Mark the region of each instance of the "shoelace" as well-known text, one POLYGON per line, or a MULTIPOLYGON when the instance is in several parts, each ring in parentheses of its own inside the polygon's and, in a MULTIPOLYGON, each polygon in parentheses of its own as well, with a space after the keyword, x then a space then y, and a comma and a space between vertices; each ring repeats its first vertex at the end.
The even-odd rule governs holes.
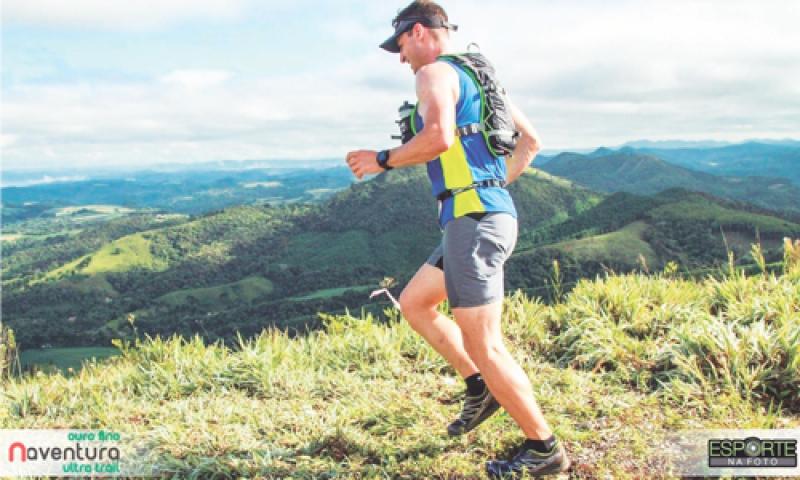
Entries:
POLYGON ((462 413, 461 412, 460 420, 465 423, 469 423, 470 420, 477 414, 481 407, 483 402, 486 397, 486 393, 484 395, 476 397, 467 396, 462 413))

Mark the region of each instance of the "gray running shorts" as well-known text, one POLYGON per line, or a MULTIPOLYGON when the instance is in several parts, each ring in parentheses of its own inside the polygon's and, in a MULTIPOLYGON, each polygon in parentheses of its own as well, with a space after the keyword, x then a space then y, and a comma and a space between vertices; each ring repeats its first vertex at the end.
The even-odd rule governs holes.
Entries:
POLYGON ((468 216, 459 217, 448 222, 445 226, 442 242, 429 257, 426 263, 444 270, 447 295, 451 308, 460 308, 480 306, 501 301, 504 295, 504 283, 503 266, 515 247, 518 232, 517 221, 511 214, 500 212, 489 212, 479 220, 468 216))

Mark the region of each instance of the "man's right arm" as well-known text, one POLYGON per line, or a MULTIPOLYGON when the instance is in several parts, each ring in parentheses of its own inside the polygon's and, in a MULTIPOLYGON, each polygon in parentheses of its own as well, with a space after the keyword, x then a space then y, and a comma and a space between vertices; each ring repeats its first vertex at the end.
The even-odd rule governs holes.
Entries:
POLYGON ((512 154, 506 158, 507 168, 507 175, 506 182, 509 184, 516 180, 527 168, 531 163, 536 155, 541 149, 541 143, 537 133, 524 113, 511 103, 511 111, 513 120, 516 128, 520 133, 516 146, 512 154))

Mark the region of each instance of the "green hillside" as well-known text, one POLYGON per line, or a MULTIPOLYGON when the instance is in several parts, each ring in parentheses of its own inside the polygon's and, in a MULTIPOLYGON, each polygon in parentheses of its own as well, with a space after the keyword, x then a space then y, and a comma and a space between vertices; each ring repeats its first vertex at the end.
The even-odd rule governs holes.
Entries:
MULTIPOLYGON (((66 425, 110 429, 145 439, 152 455, 146 460, 174 478, 481 478, 486 458, 510 455, 522 436, 506 413, 500 412, 471 434, 452 440, 444 428, 458 413, 463 387, 456 374, 392 309, 384 323, 369 315, 325 316, 323 329, 297 338, 272 328, 228 346, 199 339, 159 338, 118 344, 122 354, 101 362, 90 362, 76 375, 32 375, 0 383, 0 423, 6 428, 60 428, 66 425)), ((778 274, 760 273, 748 277, 736 271, 720 279, 679 279, 668 272, 654 276, 616 275, 581 281, 563 301, 549 306, 518 293, 506 298, 504 328, 509 347, 533 381, 534 390, 546 416, 574 460, 572 478, 677 478, 665 469, 663 438, 676 430, 712 428, 799 428, 800 420, 800 244, 787 244, 786 260, 778 274)))
POLYGON ((754 207, 724 200, 705 194, 677 189, 671 189, 654 196, 641 196, 623 192, 612 194, 595 206, 562 222, 537 228, 521 234, 525 239, 507 264, 505 285, 509 288, 522 288, 530 294, 548 297, 555 282, 568 291, 582 278, 592 278, 610 271, 621 272, 659 270, 672 261, 687 275, 712 274, 728 262, 730 252, 739 266, 753 265, 756 261, 751 254, 751 245, 758 243, 767 262, 775 262, 781 259, 783 237, 800 237, 800 225, 754 207), (553 278, 554 261, 559 265, 558 278, 553 278))
POLYGON ((152 255, 150 241, 139 234, 134 234, 113 241, 90 255, 86 255, 50 272, 44 277, 43 281, 61 278, 67 275, 93 275, 110 272, 122 272, 137 269, 144 269, 156 271, 163 270, 167 267, 167 262, 152 255))
POLYGON ((298 301, 336 297, 348 292, 355 292, 353 291, 367 293, 376 286, 373 285, 366 285, 362 286, 358 286, 337 288, 325 289, 312 292, 306 295, 290 298, 293 300, 298 301))
POLYGON ((12 242, 3 242, 3 285, 11 288, 41 279, 49 273, 81 258, 96 253, 111 242, 139 232, 178 225, 186 221, 185 216, 153 214, 134 214, 129 216, 77 227, 72 223, 59 218, 48 221, 41 220, 27 225, 21 237, 12 242))
POLYGON ((551 174, 569 179, 594 190, 605 192, 625 191, 639 194, 652 195, 667 189, 678 188, 709 193, 716 196, 746 202, 768 209, 800 213, 800 186, 794 184, 787 178, 753 176, 747 177, 718 176, 685 168, 668 162, 654 155, 640 152, 630 148, 624 148, 617 151, 602 149, 587 155, 568 153, 558 155, 541 167, 551 174))
POLYGON ((657 254, 650 245, 643 238, 643 234, 649 228, 645 222, 638 221, 629 224, 618 230, 608 233, 553 244, 551 248, 559 250, 574 257, 579 260, 587 260, 612 262, 617 264, 632 263, 641 256, 646 260, 648 265, 657 265, 659 261, 657 254))
POLYGON ((272 292, 274 287, 270 281, 264 278, 254 276, 230 283, 212 287, 177 290, 157 298, 156 300, 173 306, 178 306, 193 303, 202 303, 208 308, 213 308, 235 302, 251 302, 272 292))
POLYGON ((618 192, 605 197, 602 201, 590 209, 573 216, 567 220, 550 224, 526 233, 520 236, 527 236, 528 242, 537 245, 547 244, 563 240, 593 235, 612 231, 621 228, 634 221, 643 219, 645 212, 660 205, 660 201, 656 198, 632 194, 624 192, 618 192))
MULTIPOLYGON (((371 284, 375 288, 385 277, 393 277, 396 294, 441 239, 429 186, 423 167, 390 172, 353 185, 320 205, 266 206, 240 206, 167 224, 140 223, 147 228, 134 233, 115 227, 122 236, 111 236, 93 227, 97 237, 109 239, 101 244, 87 243, 91 237, 62 237, 53 243, 64 253, 54 257, 41 242, 15 249, 9 259, 15 273, 4 279, 3 311, 24 349, 47 344, 62 346, 104 345, 112 338, 133 336, 134 330, 127 320, 133 314, 139 333, 162 334, 203 332, 207 339, 234 339, 237 331, 254 333, 274 324, 299 332, 318 326, 317 311, 341 312, 365 307, 378 314, 382 304, 366 298, 371 284), (44 273, 28 274, 32 255, 49 255, 44 273), (80 248, 69 249, 71 238, 85 238, 80 248), (54 262, 69 252, 81 253, 59 264, 54 262), (97 245, 94 250, 84 251, 85 245, 97 245)), ((671 190, 650 198, 620 192, 603 198, 568 181, 532 169, 511 186, 520 219, 520 238, 505 275, 507 289, 523 288, 527 293, 549 298, 555 280, 567 291, 580 279, 609 271, 657 270, 673 260, 686 272, 726 264, 729 248, 740 263, 753 263, 748 247, 760 237, 768 263, 781 255, 777 247, 783 236, 800 237, 800 225, 753 208, 686 191, 671 190), (560 278, 552 279, 553 260, 559 261, 560 278)))
POLYGON ((742 226, 751 230, 758 230, 762 235, 771 236, 779 236, 793 234, 799 224, 778 217, 771 213, 742 210, 735 205, 722 203, 717 199, 696 193, 672 190, 656 196, 656 200, 661 200, 665 204, 650 211, 648 215, 655 221, 712 222, 713 226, 730 227, 742 226))
MULTIPOLYGON (((340 231, 345 230, 362 230, 377 234, 405 225, 411 225, 418 231, 422 228, 438 233, 436 222, 436 207, 424 167, 421 166, 388 172, 366 182, 361 182, 337 194, 314 215, 312 225, 316 225, 315 231, 322 230, 340 231)), ((567 180, 550 175, 543 171, 530 168, 509 188, 520 216, 520 228, 524 230, 553 222, 555 218, 562 219, 583 211, 598 203, 602 196, 567 180)))
MULTIPOLYGON (((253 330, 285 322, 294 325, 314 324, 317 310, 341 311, 367 303, 364 285, 376 285, 386 276, 404 284, 439 242, 441 233, 436 222, 436 205, 423 167, 395 171, 352 186, 319 205, 271 206, 239 206, 192 218, 161 228, 152 228, 112 239, 59 264, 50 263, 43 274, 16 280, 16 288, 3 298, 4 309, 12 325, 40 325, 45 328, 18 328, 20 344, 79 345, 132 334, 125 319, 133 312, 142 331, 158 333, 205 331, 214 336, 232 338, 238 328, 253 330), (272 287, 256 289, 257 295, 247 288, 230 287, 251 278, 261 278, 272 287), (61 299, 57 306, 52 306, 51 298, 61 299)), ((601 196, 563 180, 532 169, 511 186, 523 229, 535 228, 575 216, 600 202, 601 196)), ((12 263, 32 250, 20 248, 12 258, 12 263)), ((19 261, 18 271, 24 272, 25 262, 19 261)))

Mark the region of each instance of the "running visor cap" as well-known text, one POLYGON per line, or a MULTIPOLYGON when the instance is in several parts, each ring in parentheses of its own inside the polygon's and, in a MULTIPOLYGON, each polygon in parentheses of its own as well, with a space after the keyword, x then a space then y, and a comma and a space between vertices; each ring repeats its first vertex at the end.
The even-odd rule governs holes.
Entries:
POLYGON ((400 48, 396 41, 402 34, 411 30, 417 22, 428 28, 445 28, 457 32, 458 26, 450 23, 438 16, 414 16, 393 21, 393 26, 395 29, 395 33, 382 43, 379 47, 392 53, 400 53, 400 48))

